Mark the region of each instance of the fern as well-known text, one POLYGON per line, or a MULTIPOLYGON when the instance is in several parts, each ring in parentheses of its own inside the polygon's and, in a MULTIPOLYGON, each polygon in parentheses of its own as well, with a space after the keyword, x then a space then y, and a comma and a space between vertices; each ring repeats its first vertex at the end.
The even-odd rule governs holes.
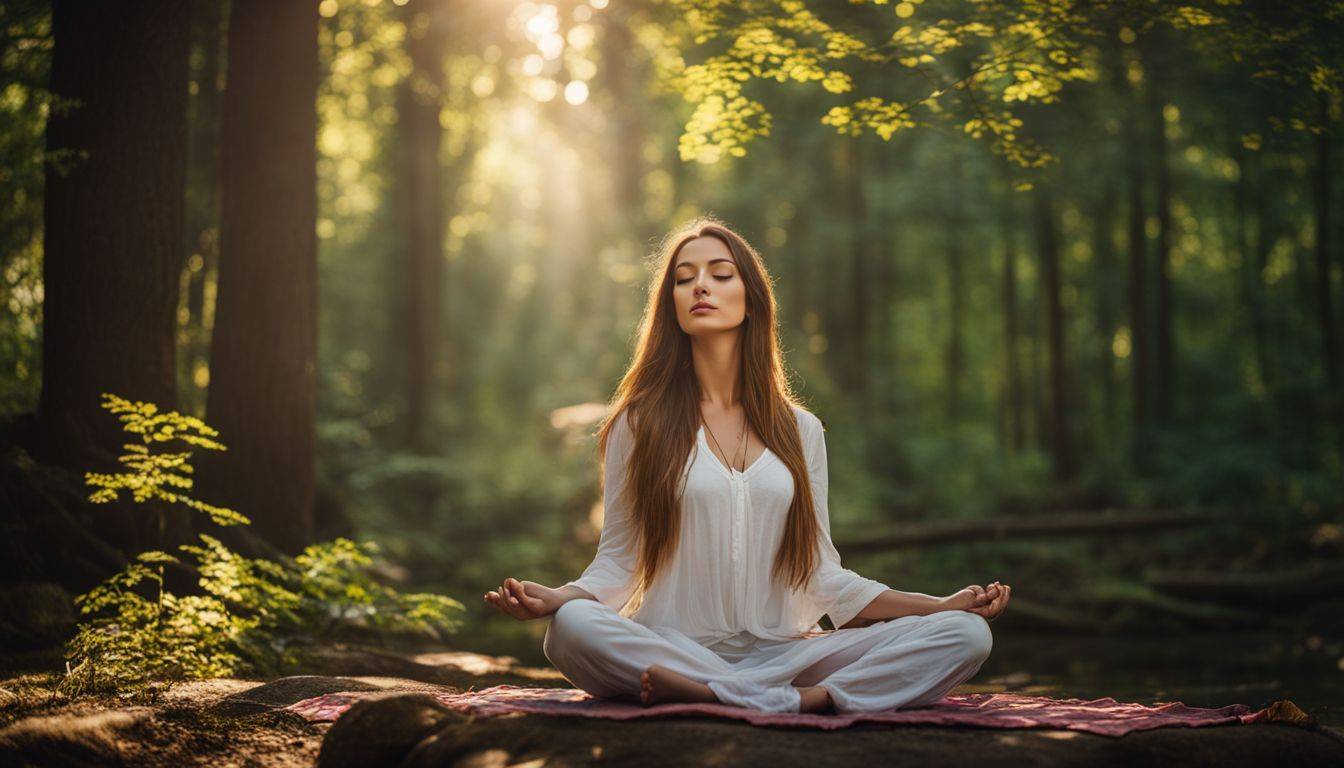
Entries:
MULTIPOLYGON (((296 641, 313 642, 347 623, 389 632, 424 634, 439 639, 458 628, 463 605, 450 597, 427 593, 402 594, 375 578, 377 544, 341 538, 311 545, 295 558, 280 561, 244 557, 210 535, 199 534, 199 543, 179 545, 191 563, 176 555, 156 550, 141 553, 124 569, 75 600, 83 618, 66 648, 67 672, 60 685, 70 693, 92 691, 151 696, 181 680, 276 672, 298 661, 287 649, 296 641), (197 573, 201 595, 180 596, 164 590, 164 567, 185 564, 197 573)), ((191 498, 191 451, 155 452, 155 445, 175 440, 200 448, 225 451, 214 430, 198 419, 104 393, 103 408, 120 415, 124 431, 141 436, 140 443, 128 443, 120 460, 130 471, 122 473, 85 473, 93 503, 112 502, 125 490, 136 504, 157 501, 182 504, 203 512, 220 525, 251 524, 245 515, 191 498)))
POLYGON ((120 416, 124 431, 141 437, 141 442, 122 444, 126 452, 117 459, 132 471, 121 473, 85 473, 86 483, 98 489, 88 497, 92 503, 108 503, 118 499, 121 491, 128 491, 135 503, 144 503, 153 500, 185 505, 209 515, 214 522, 222 526, 250 524, 250 520, 238 512, 194 499, 185 494, 193 487, 193 468, 189 463, 191 451, 155 453, 150 450, 154 444, 175 440, 206 449, 226 451, 226 446, 214 439, 219 433, 197 418, 172 411, 162 412, 152 403, 128 400, 102 392, 103 408, 120 416))

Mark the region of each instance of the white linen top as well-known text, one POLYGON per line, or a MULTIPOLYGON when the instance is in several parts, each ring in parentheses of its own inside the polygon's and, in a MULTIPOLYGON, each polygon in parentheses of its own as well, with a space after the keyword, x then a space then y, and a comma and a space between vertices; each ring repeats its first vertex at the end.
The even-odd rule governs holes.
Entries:
MULTIPOLYGON (((685 470, 680 541, 673 558, 666 562, 631 619, 646 626, 673 626, 700 644, 745 647, 759 639, 777 641, 801 637, 820 628, 817 621, 826 613, 837 628, 850 621, 872 600, 890 587, 844 568, 829 534, 827 458, 823 425, 815 414, 795 406, 820 532, 820 560, 806 590, 781 586, 769 578, 794 492, 793 479, 785 464, 768 448, 743 472, 724 466, 707 444, 703 425, 699 430, 685 470)), ((561 586, 578 586, 612 608, 620 611, 634 590, 637 535, 630 508, 620 497, 634 437, 623 412, 613 424, 604 465, 604 520, 596 555, 580 577, 561 586)))

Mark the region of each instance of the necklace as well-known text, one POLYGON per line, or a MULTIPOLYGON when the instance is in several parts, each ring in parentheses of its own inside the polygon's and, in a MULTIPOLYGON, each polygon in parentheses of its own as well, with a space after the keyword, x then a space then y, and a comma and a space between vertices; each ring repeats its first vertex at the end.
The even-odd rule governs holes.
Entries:
MULTIPOLYGON (((743 415, 742 428, 739 435, 739 439, 729 465, 731 470, 741 473, 745 471, 745 464, 743 470, 737 470, 736 467, 738 452, 738 447, 742 447, 746 432, 746 426, 745 409, 743 415)), ((702 423, 721 453, 727 456, 718 442, 716 437, 704 419, 702 411, 702 423)), ((745 460, 745 447, 742 456, 744 462, 745 460)))

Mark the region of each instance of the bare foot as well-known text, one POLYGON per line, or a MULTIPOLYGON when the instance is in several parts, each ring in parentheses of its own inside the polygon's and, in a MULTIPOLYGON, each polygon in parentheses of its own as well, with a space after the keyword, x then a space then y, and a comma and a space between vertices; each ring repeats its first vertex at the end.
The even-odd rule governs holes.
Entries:
POLYGON ((647 706, 664 703, 681 702, 700 702, 713 703, 718 702, 717 696, 707 685, 690 679, 679 673, 655 664, 648 667, 641 675, 641 684, 640 701, 647 706))
POLYGON ((812 686, 810 687, 799 687, 799 691, 801 698, 799 711, 805 713, 825 713, 833 711, 833 704, 828 690, 820 686, 812 686))

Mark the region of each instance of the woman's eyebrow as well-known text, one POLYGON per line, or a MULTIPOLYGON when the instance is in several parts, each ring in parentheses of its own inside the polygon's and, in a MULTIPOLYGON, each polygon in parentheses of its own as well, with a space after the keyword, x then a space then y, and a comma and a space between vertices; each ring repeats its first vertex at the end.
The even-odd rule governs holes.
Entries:
MULTIPOLYGON (((724 262, 733 263, 731 259, 722 257, 709 260, 708 265, 712 265, 718 262, 724 262)), ((690 262, 683 261, 677 265, 677 269, 684 266, 689 266, 693 267, 695 265, 690 262)))

